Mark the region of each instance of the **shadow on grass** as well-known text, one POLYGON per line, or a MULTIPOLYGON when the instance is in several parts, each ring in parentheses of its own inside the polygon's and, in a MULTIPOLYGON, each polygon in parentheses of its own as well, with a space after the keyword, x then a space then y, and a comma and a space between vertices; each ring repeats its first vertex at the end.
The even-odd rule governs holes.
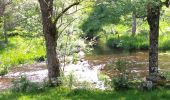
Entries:
POLYGON ((52 88, 54 89, 49 89, 43 92, 35 93, 19 93, 5 92, 0 95, 0 100, 169 100, 170 96, 170 90, 165 89, 161 89, 152 91, 140 91, 136 90, 118 91, 110 91, 92 90, 80 89, 70 90, 66 88, 52 88))
POLYGON ((4 43, 4 41, 0 41, 0 54, 7 50, 8 49, 17 47, 12 43, 10 42, 7 43, 4 43))

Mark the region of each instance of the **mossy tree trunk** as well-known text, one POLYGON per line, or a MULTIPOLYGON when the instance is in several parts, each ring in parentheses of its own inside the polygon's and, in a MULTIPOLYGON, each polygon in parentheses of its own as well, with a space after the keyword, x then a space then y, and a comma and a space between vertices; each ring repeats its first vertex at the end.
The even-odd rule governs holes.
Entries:
POLYGON ((150 4, 147 9, 147 19, 150 29, 150 39, 149 54, 149 73, 150 75, 156 73, 157 75, 158 71, 158 47, 159 31, 159 27, 160 11, 160 7, 161 6, 157 5, 158 6, 150 4))

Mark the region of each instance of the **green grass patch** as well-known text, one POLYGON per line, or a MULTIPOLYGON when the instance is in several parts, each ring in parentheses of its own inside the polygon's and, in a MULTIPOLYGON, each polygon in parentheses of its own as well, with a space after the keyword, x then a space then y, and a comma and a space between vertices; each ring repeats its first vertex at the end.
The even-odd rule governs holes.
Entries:
POLYGON ((108 90, 104 91, 100 90, 95 90, 77 89, 71 90, 67 88, 60 87, 58 88, 50 88, 46 90, 41 92, 25 93, 20 93, 12 92, 8 91, 0 93, 0 100, 169 100, 170 96, 170 90, 166 89, 162 89, 150 91, 129 90, 121 91, 114 91, 108 90))
MULTIPOLYGON (((132 37, 128 35, 123 35, 118 38, 119 37, 115 36, 111 37, 107 40, 106 45, 112 49, 118 49, 133 50, 148 50, 149 46, 149 34, 147 33, 142 33, 140 34, 139 34, 134 37, 132 37)), ((162 50, 170 50, 170 39, 167 37, 170 37, 170 34, 168 33, 164 34, 161 34, 159 37, 159 49, 162 50)))
POLYGON ((44 42, 43 38, 25 38, 19 36, 13 37, 9 38, 9 43, 5 45, 1 46, 0 53, 0 66, 1 70, 3 66, 5 68, 7 67, 16 66, 20 64, 31 63, 32 63, 37 60, 37 62, 40 58, 42 58, 40 59, 45 58, 45 49, 44 42))

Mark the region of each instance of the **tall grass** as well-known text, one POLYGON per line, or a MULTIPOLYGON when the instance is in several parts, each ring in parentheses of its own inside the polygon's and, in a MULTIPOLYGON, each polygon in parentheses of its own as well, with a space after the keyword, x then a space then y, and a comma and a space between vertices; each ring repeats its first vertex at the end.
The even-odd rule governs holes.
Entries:
MULTIPOLYGON (((113 49, 119 49, 134 50, 148 50, 149 46, 149 34, 145 33, 140 33, 142 34, 139 34, 134 37, 132 37, 128 35, 123 35, 118 38, 117 36, 114 36, 109 39, 108 40, 106 43, 108 47, 112 48, 113 49)), ((170 37, 170 34, 168 33, 165 35, 160 35, 159 40, 159 49, 162 50, 170 50, 170 39, 167 37, 170 37)))

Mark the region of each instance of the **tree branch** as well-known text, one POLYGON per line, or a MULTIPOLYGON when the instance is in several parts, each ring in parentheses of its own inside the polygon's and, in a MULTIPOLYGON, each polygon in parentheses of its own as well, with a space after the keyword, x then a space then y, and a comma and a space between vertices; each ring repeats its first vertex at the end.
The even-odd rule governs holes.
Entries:
POLYGON ((74 19, 67 24, 61 31, 58 36, 59 38, 60 36, 69 25, 77 19, 76 17, 75 19, 74 19))
POLYGON ((68 10, 74 6, 81 4, 79 3, 81 2, 76 2, 70 5, 60 12, 56 18, 55 17, 54 24, 56 24, 61 16, 63 16, 64 13, 68 11, 68 10))

